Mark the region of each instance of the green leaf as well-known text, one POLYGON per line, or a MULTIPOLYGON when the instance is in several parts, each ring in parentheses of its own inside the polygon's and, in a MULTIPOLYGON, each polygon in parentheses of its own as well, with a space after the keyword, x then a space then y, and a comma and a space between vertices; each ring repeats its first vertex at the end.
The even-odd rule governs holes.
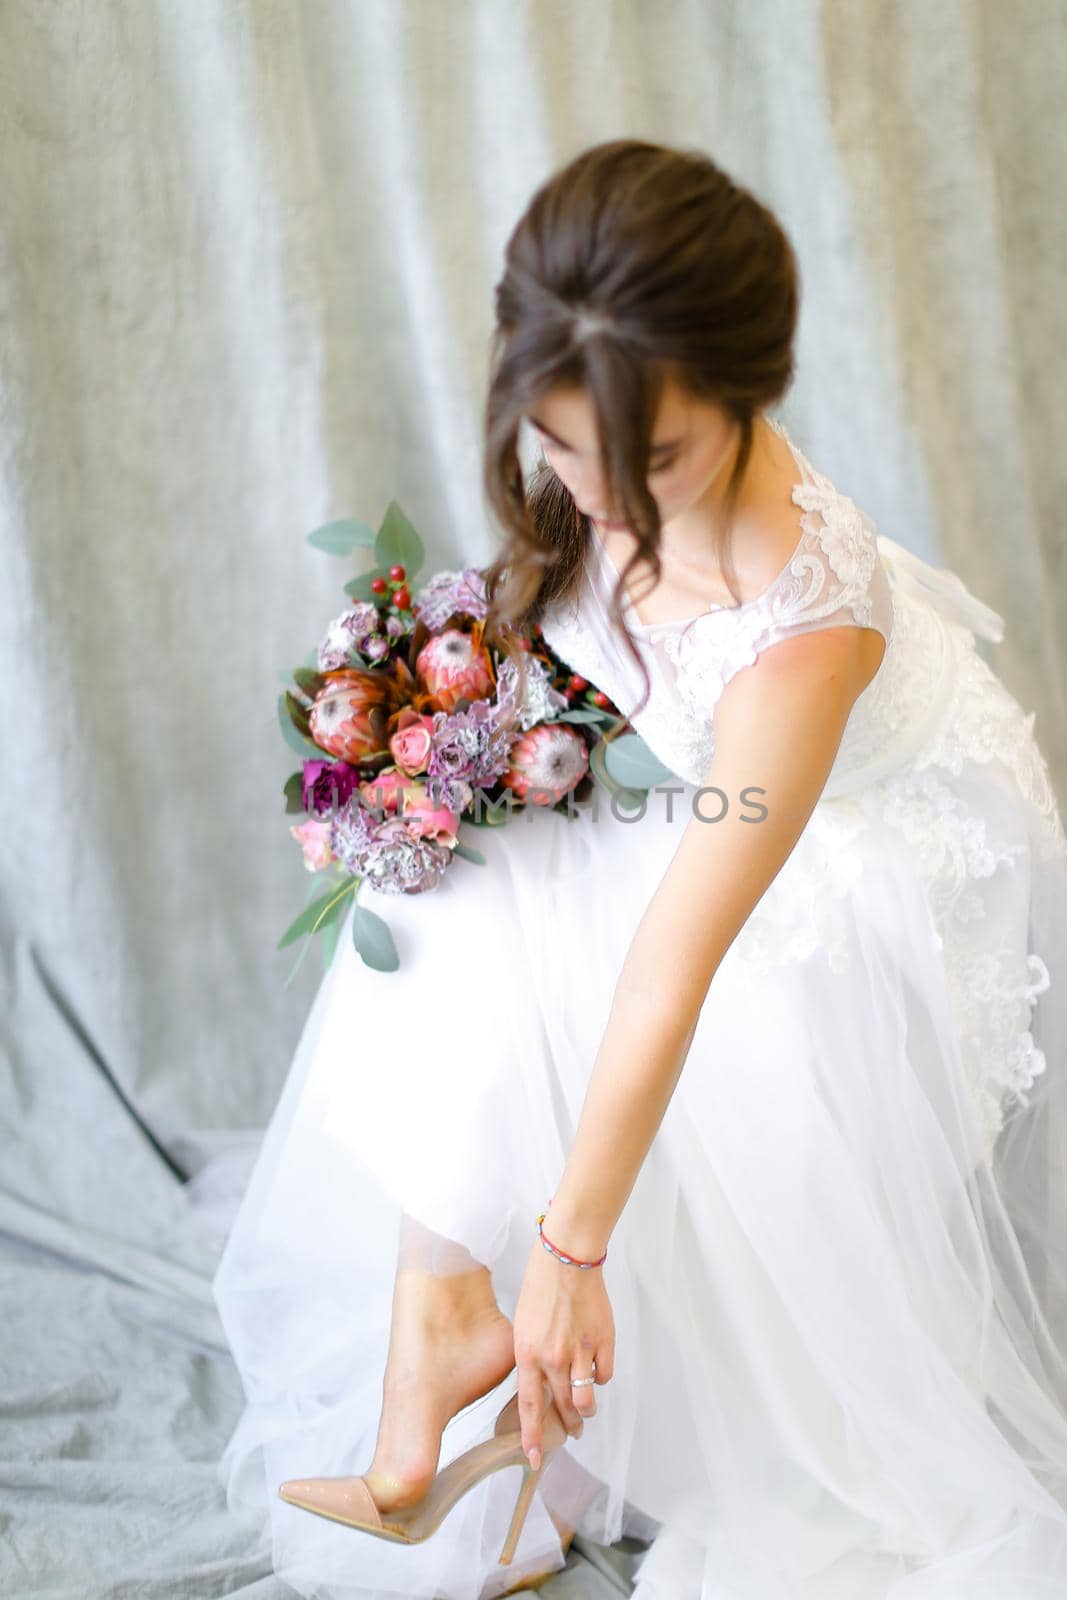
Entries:
MULTIPOLYGON (((341 920, 339 916, 332 915, 320 925, 320 932, 325 964, 328 965, 339 937, 341 920)), ((335 868, 331 867, 308 875, 308 896, 317 894, 327 882, 332 886, 330 891, 331 895, 338 888, 338 876, 335 868)), ((282 986, 288 990, 314 941, 309 936, 304 942, 301 952, 282 986)), ((352 878, 352 882, 358 883, 358 879, 352 878)), ((343 906, 343 900, 338 903, 343 906)))
POLYGON ((340 920, 333 920, 323 928, 321 942, 323 971, 328 970, 334 958, 339 939, 341 924, 340 920))
POLYGON ((464 826, 471 827, 499 826, 506 823, 523 810, 523 804, 516 801, 513 792, 506 789, 494 799, 482 791, 480 805, 476 804, 472 810, 463 816, 464 826))
POLYGON ((353 875, 338 888, 331 889, 311 902, 291 923, 279 941, 276 948, 281 949, 305 934, 312 934, 327 923, 342 914, 346 898, 361 880, 353 875))
POLYGON ((654 754, 644 740, 637 733, 628 733, 604 746, 604 762, 613 779, 623 787, 646 790, 675 775, 654 754))
POLYGON ((425 550, 419 535, 397 502, 393 500, 386 509, 375 543, 375 560, 385 575, 392 564, 404 564, 409 585, 425 560, 425 550))
POLYGON ((562 713, 554 720, 579 724, 598 724, 610 719, 604 710, 572 709, 562 713))
POLYGON ((337 865, 334 863, 315 872, 307 874, 308 880, 306 899, 309 901, 331 888, 337 888, 344 873, 337 870, 337 865))
POLYGON ((285 696, 281 695, 278 699, 277 706, 279 723, 283 737, 290 748, 306 759, 331 759, 328 755, 310 740, 302 737, 293 724, 286 706, 285 696))
POLYGON ((304 960, 308 951, 311 947, 311 941, 307 940, 283 984, 283 990, 288 989, 292 983, 304 960))
POLYGON ((285 705, 294 728, 304 736, 309 736, 310 725, 309 720, 309 710, 287 689, 284 696, 285 705))
POLYGON ((369 571, 361 574, 344 585, 344 592, 351 598, 365 602, 377 604, 380 597, 369 587, 373 580, 379 577, 387 578, 387 571, 383 572, 376 567, 369 571))
POLYGON ((292 676, 293 680, 305 695, 313 699, 325 681, 324 674, 315 669, 310 669, 303 666, 299 666, 293 670, 292 676))
POLYGON ((457 840, 453 853, 475 864, 482 866, 486 865, 486 859, 482 853, 457 840))
POLYGON ((320 527, 307 535, 307 541, 314 547, 335 555, 349 555, 358 548, 374 548, 376 537, 374 530, 364 523, 351 518, 334 521, 320 527))
POLYGON ((354 946, 364 963, 374 970, 385 972, 397 970, 399 959, 390 930, 382 918, 357 903, 354 907, 352 934, 354 946))
POLYGON ((606 741, 601 737, 590 752, 589 767, 594 776, 611 795, 622 797, 626 806, 632 805, 636 808, 644 796, 644 788, 635 789, 626 786, 615 779, 605 763, 606 741))
POLYGON ((285 784, 283 790, 286 800, 285 814, 295 814, 302 813, 304 809, 302 798, 303 789, 302 772, 298 771, 290 775, 285 784))

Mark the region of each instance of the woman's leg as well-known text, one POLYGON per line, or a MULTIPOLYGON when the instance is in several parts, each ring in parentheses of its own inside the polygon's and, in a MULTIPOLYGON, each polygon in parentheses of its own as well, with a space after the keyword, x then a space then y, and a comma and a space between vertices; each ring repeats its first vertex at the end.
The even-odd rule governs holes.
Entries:
POLYGON ((496 1302, 490 1272, 459 1243, 441 1236, 405 1213, 401 1222, 388 1357, 383 1384, 383 1406, 373 1463, 365 1475, 373 1497, 383 1511, 409 1504, 422 1497, 438 1468, 442 1430, 451 1416, 498 1384, 514 1366, 513 1327, 496 1302))

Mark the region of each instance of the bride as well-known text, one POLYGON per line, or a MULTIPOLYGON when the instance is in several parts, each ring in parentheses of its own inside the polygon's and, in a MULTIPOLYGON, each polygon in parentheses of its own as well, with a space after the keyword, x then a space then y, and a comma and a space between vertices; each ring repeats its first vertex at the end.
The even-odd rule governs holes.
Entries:
POLYGON ((635 813, 599 797, 596 816, 529 806, 507 828, 479 830, 484 868, 458 861, 432 893, 381 898, 401 959, 391 974, 362 967, 345 929, 311 1010, 213 1283, 248 1402, 218 1468, 232 1509, 258 1517, 279 1577, 319 1600, 491 1600, 561 1568, 572 1531, 608 1545, 629 1532, 651 1541, 633 1591, 642 1600, 1027 1600, 1067 1594, 1067 842, 1032 723, 976 648, 1004 625, 957 577, 913 557, 814 466, 770 413, 791 385, 799 278, 790 242, 772 213, 703 154, 622 139, 588 149, 538 189, 507 243, 486 412, 486 489, 506 542, 486 581, 490 618, 534 624, 569 666, 625 712, 665 770, 635 813), (523 424, 540 440, 545 460, 526 482, 517 449, 523 424))

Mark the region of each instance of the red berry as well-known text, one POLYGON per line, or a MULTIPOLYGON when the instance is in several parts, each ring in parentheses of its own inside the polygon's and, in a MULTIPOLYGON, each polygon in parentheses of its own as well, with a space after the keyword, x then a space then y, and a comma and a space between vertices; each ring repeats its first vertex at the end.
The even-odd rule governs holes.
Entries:
POLYGON ((593 697, 593 703, 601 708, 607 707, 610 703, 608 696, 602 691, 596 691, 593 697))
POLYGON ((395 605, 401 610, 409 610, 411 605, 411 596, 409 590, 405 586, 396 590, 393 597, 395 605))
POLYGON ((404 580, 406 576, 406 570, 404 566, 400 564, 395 564, 390 567, 389 572, 390 579, 395 582, 399 582, 404 580))
POLYGON ((577 692, 586 689, 589 685, 587 680, 576 674, 572 674, 570 681, 570 687, 577 692))
POLYGON ((376 577, 371 580, 370 587, 371 591, 377 594, 386 593, 388 585, 383 577, 376 577))

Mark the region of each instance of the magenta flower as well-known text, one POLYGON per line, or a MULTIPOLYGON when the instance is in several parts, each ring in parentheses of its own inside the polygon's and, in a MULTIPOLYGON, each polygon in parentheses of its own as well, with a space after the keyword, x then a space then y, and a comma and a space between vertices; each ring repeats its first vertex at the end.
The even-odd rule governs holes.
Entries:
POLYGON ((303 764, 301 797, 304 810, 319 816, 337 809, 348 800, 358 781, 358 772, 344 761, 305 760, 303 764))

